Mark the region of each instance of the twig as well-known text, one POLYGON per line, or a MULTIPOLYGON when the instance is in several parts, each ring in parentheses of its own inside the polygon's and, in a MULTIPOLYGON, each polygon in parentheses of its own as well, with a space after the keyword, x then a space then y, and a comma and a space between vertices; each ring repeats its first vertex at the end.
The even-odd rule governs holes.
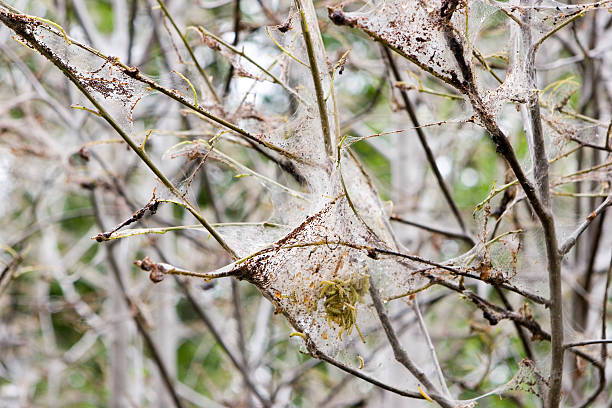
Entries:
MULTIPOLYGON (((578 282, 580 288, 586 293, 590 293, 593 283, 593 279, 595 271, 595 259, 600 246, 603 232, 603 227, 607 213, 603 211, 599 216, 595 225, 591 232, 592 232, 590 245, 588 253, 586 254, 587 264, 583 275, 579 277, 578 282)), ((580 325, 584 325, 587 320, 589 308, 591 301, 590 297, 580 296, 576 296, 575 313, 575 320, 580 325)))
POLYGON ((13 277, 13 275, 16 269, 24 260, 23 254, 15 252, 10 262, 7 263, 0 273, 0 297, 4 291, 8 286, 13 277))
MULTIPOLYGON (((240 0, 233 0, 233 25, 234 37, 232 42, 233 46, 237 45, 239 41, 240 28, 241 16, 240 4, 240 0)), ((229 93, 231 81, 234 73, 234 66, 230 64, 229 72, 228 73, 224 88, 224 96, 227 96, 229 93)))
POLYGON ((225 41, 220 37, 200 26, 197 27, 197 28, 201 35, 212 38, 217 42, 227 48, 234 53, 239 56, 245 59, 251 63, 265 74, 275 83, 279 85, 301 102, 305 102, 301 96, 297 92, 284 82, 275 75, 271 73, 269 69, 264 68, 261 64, 258 63, 242 50, 241 50, 230 44, 225 41))
POLYGON ((446 381, 438 360, 435 348, 426 326, 423 317, 421 313, 419 304, 418 300, 418 296, 415 296, 412 307, 416 315, 418 324, 424 337, 432 359, 434 364, 436 374, 441 387, 444 394, 446 398, 452 399, 452 396, 447 386, 446 381))
MULTIPOLYGON (((608 295, 611 281, 612 277, 612 253, 611 253, 609 266, 606 275, 606 280, 603 299, 602 304, 602 309, 601 313, 602 319, 601 334, 601 338, 605 339, 607 335, 607 315, 608 295)), ((602 343, 601 356, 602 363, 605 367, 607 359, 607 346, 602 343)))
POLYGON ((273 401, 275 401, 278 394, 283 388, 287 387, 292 386, 303 377, 307 373, 325 362, 322 360, 314 359, 310 359, 297 368, 296 372, 292 373, 290 377, 283 381, 277 386, 272 394, 271 399, 273 401))
POLYGON ((499 84, 501 84, 504 82, 493 70, 488 63, 487 64, 486 58, 479 50, 474 47, 473 50, 473 54, 485 69, 487 71, 494 77, 499 84))
MULTIPOLYGON (((174 404, 178 408, 183 408, 184 406, 173 384, 173 381, 157 347, 147 330, 146 320, 137 304, 131 298, 128 294, 122 278, 119 266, 116 261, 114 254, 114 245, 106 245, 107 259, 111 271, 117 283, 126 304, 129 310, 140 334, 145 342, 151 354, 151 356, 159 371, 163 382, 169 392, 174 404)), ((105 227, 94 190, 91 194, 91 200, 96 220, 100 228, 104 231, 105 227)))
POLYGON ((127 61, 126 59, 128 65, 132 65, 133 57, 133 49, 135 37, 135 31, 136 25, 135 23, 138 10, 138 0, 131 0, 130 2, 129 19, 128 36, 127 57, 127 61))
POLYGON ((108 232, 100 233, 95 239, 100 242, 107 240, 116 232, 125 226, 129 225, 138 221, 143 218, 147 211, 152 215, 156 213, 158 206, 160 202, 154 197, 142 208, 133 213, 133 215, 108 232))
MULTIPOLYGON (((406 397, 418 399, 425 399, 423 395, 418 392, 402 390, 375 379, 365 374, 361 371, 352 368, 320 352, 315 352, 312 356, 324 361, 354 376, 379 387, 387 391, 406 397)), ((439 397, 430 393, 429 397, 439 397)))
POLYGON ((245 339, 244 328, 243 310, 242 305, 238 283, 237 279, 231 279, 232 297, 233 301, 234 313, 234 317, 236 321, 238 336, 238 346, 240 350, 242 361, 245 371, 249 371, 248 361, 248 357, 245 339))
POLYGON ((198 71, 205 81, 207 86, 214 98, 217 103, 221 103, 220 99, 217 94, 212 83, 211 83, 210 79, 201 66, 198 61, 194 53, 192 48, 186 38, 177 25, 162 0, 157 0, 158 3, 162 10, 164 14, 170 21, 177 34, 180 37, 188 52, 198 71))
POLYGON ((579 408, 588 408, 597 398, 605 388, 606 380, 607 343, 612 343, 612 339, 606 339, 606 330, 607 312, 608 294, 612 272, 612 255, 611 253, 610 264, 606 276, 606 280, 603 299, 601 316, 602 320, 601 333, 601 339, 598 340, 567 344, 565 347, 568 348, 585 345, 601 343, 601 351, 600 355, 601 365, 596 365, 599 377, 598 387, 593 392, 583 403, 579 405, 579 408))
MULTIPOLYGON (((303 36, 309 60, 310 68, 315 89, 318 108, 325 146, 328 156, 332 157, 334 153, 333 150, 334 145, 332 141, 326 102, 324 94, 320 71, 317 62, 317 58, 314 47, 304 9, 303 0, 295 0, 298 9, 300 13, 300 19, 303 36)), ((313 7, 309 1, 308 7, 313 7)))
POLYGON ((44 44, 39 41, 34 35, 31 30, 31 22, 27 17, 0 10, 0 20, 32 45, 40 53, 62 71, 95 107, 108 124, 119 134, 130 147, 172 193, 186 202, 188 211, 204 226, 217 241, 233 258, 237 258, 236 254, 216 231, 183 196, 183 195, 174 185, 151 160, 148 156, 119 125, 89 91, 85 87, 69 66, 44 44))
POLYGON ((592 213, 588 215, 581 225, 565 240, 559 249, 559 254, 562 256, 568 253, 576 243, 579 237, 600 214, 606 210, 606 208, 612 205, 612 195, 609 195, 592 213))
POLYGON ((588 398, 582 403, 577 408, 587 408, 591 407, 593 402, 594 402, 604 389, 606 380, 605 369, 604 365, 599 365, 595 364, 595 368, 596 368, 598 372, 599 378, 598 386, 588 398))
POLYGON ((483 312, 483 317, 492 325, 496 325, 500 321, 506 319, 517 323, 531 332, 534 340, 551 340, 551 336, 541 328, 538 322, 534 320, 532 316, 526 316, 520 313, 507 310, 492 303, 487 300, 482 298, 471 291, 466 289, 461 285, 455 284, 446 280, 431 274, 427 274, 426 277, 437 284, 452 290, 462 295, 470 301, 483 312))
POLYGON ((578 138, 574 136, 568 136, 569 139, 581 145, 582 146, 587 147, 598 150, 610 152, 612 149, 608 144, 609 140, 606 140, 606 144, 603 146, 599 146, 599 145, 583 141, 578 138))
POLYGON ((457 232, 449 231, 427 225, 413 221, 408 220, 400 217, 396 215, 391 215, 390 220, 398 222, 404 224, 409 225, 437 234, 443 235, 448 237, 462 240, 473 246, 475 243, 471 237, 461 232, 457 232))
POLYGON ((271 10, 263 3, 263 0, 257 0, 257 1, 265 15, 275 24, 277 25, 281 24, 281 23, 277 15, 271 10))
POLYGON ((608 162, 601 163, 588 168, 579 170, 568 174, 563 176, 564 180, 565 179, 590 173, 600 169, 612 166, 612 161, 606 161, 608 162))
POLYGON ((606 135, 606 139, 605 146, 607 149, 612 150, 612 141, 611 137, 612 131, 612 119, 611 119, 607 129, 606 135))
MULTIPOLYGON (((432 151, 427 141, 426 137, 417 117, 410 100, 406 91, 400 88, 400 92, 404 104, 404 108, 408 114, 423 148, 428 162, 433 172, 439 186, 461 229, 463 234, 467 236, 466 227, 463 218, 439 169, 432 151)), ((383 51, 396 81, 401 82, 402 77, 388 48, 383 46, 383 51)), ((470 244, 475 245, 472 239, 470 244)))
POLYGON ((563 348, 569 349, 568 348, 584 346, 598 344, 608 344, 612 343, 612 339, 595 339, 597 340, 580 341, 582 342, 566 343, 563 348))
MULTIPOLYGON (((523 347, 526 356, 529 360, 533 360, 533 352, 531 344, 527 338, 523 329, 516 321, 513 321, 516 330, 523 347)), ((501 288, 496 286, 495 288, 497 293, 502 301, 507 310, 514 311, 512 307, 505 294, 501 288)))
POLYGON ((194 277, 208 280, 226 277, 235 276, 239 274, 239 270, 234 270, 227 268, 223 268, 215 272, 205 273, 196 272, 176 267, 167 263, 160 262, 160 263, 153 262, 149 257, 145 257, 144 259, 136 261, 134 264, 144 271, 150 272, 150 277, 153 282, 157 283, 162 281, 166 275, 174 275, 194 277))
POLYGON ((425 386, 430 396, 443 407, 447 408, 451 408, 455 405, 445 397, 434 394, 439 394, 437 389, 421 369, 414 364, 401 345, 393 328, 384 307, 378 291, 371 276, 370 279, 370 286, 369 291, 375 308, 392 349, 396 360, 406 368, 419 382, 425 386))

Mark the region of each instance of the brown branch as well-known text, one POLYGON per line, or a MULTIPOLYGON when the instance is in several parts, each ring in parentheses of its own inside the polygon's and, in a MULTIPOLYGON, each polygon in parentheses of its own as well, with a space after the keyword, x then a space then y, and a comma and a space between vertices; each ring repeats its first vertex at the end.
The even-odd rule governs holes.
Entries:
POLYGON ((345 243, 339 243, 339 244, 366 250, 369 252, 371 257, 379 254, 404 258, 420 263, 436 267, 450 272, 458 276, 462 276, 482 281, 504 289, 512 291, 525 297, 539 304, 549 307, 551 302, 547 299, 503 282, 495 281, 491 279, 485 279, 477 275, 462 271, 456 268, 436 262, 417 256, 402 253, 381 248, 373 248, 369 247, 365 248, 345 243))
MULTIPOLYGON (((241 18, 240 4, 240 0, 233 0, 233 27, 234 37, 232 43, 233 47, 237 45, 239 41, 240 28, 241 18)), ((223 95, 226 96, 229 94, 230 86, 234 73, 234 65, 230 64, 229 70, 224 87, 224 91, 223 95)))
POLYGON ((495 325, 502 320, 510 320, 529 330, 532 334, 532 340, 551 340, 551 336, 541 328, 538 322, 534 320, 532 316, 519 313, 507 310, 488 301, 480 297, 471 291, 464 288, 460 285, 455 284, 434 275, 428 274, 427 278, 437 284, 452 290, 464 296, 469 300, 483 312, 483 316, 491 325, 495 325))
MULTIPOLYGON (((402 390, 377 380, 356 369, 354 369, 322 353, 318 351, 315 351, 311 353, 313 357, 320 359, 350 374, 367 382, 377 386, 382 389, 405 397, 419 399, 425 399, 423 395, 418 392, 402 390)), ((433 399, 435 395, 430 394, 428 395, 433 399)))
MULTIPOLYGON (((115 279, 127 306, 130 311, 138 330, 151 354, 151 356, 160 373, 163 382, 173 401, 174 405, 178 408, 183 408, 184 406, 174 386, 173 381, 157 347, 147 329, 147 325, 146 320, 137 304, 131 298, 128 294, 122 278, 120 268, 116 261, 114 253, 114 243, 105 246, 107 253, 107 260, 111 271, 115 279)), ((105 227, 95 193, 93 190, 90 197, 96 220, 100 229, 104 230, 105 227)))
POLYGON ((7 263, 0 273, 0 296, 2 294, 12 279, 14 273, 16 269, 24 260, 23 253, 15 253, 11 261, 7 263))
POLYGON ((612 343, 612 339, 594 339, 596 340, 580 341, 581 342, 566 343, 564 346, 566 349, 574 347, 578 347, 597 344, 608 344, 612 343))
POLYGON ((567 136, 570 140, 575 142, 582 146, 587 147, 594 149, 603 151, 612 152, 612 147, 607 145, 601 146, 592 143, 586 142, 574 136, 567 136))
POLYGON ((409 357, 401 345, 389 318, 385 310, 381 299, 379 293, 371 276, 370 277, 370 286, 369 291, 375 308, 393 352, 396 360, 406 368, 420 383, 424 385, 430 394, 431 398, 443 407, 447 408, 451 408, 455 405, 445 397, 442 397, 435 386, 424 373, 409 357))
POLYGON ((404 224, 412 226, 437 234, 443 235, 452 238, 461 240, 471 245, 475 245, 473 238, 469 236, 462 232, 456 232, 445 230, 402 218, 396 215, 391 215, 390 220, 398 222, 404 224))
MULTIPOLYGON (((587 264, 583 275, 579 277, 578 283, 583 289, 585 293, 589 293, 593 284, 593 277, 595 272, 594 268, 596 255, 599 249, 603 232, 603 226, 607 212, 603 212, 599 216, 592 233, 592 237, 589 250, 587 256, 587 264)), ((589 308, 590 300, 588 297, 580 296, 576 298, 575 314, 577 324, 582 325, 586 322, 589 308)), ((612 197, 611 195, 605 201, 612 197)))
POLYGON ((100 242, 109 240, 112 234, 124 227, 141 220, 148 211, 153 216, 157 211, 158 207, 160 203, 156 200, 155 195, 144 207, 138 210, 131 216, 127 219, 108 232, 104 232, 99 234, 95 237, 96 241, 100 242))
POLYGON ((333 144, 329 122, 326 100, 324 94, 320 71, 318 65, 313 42, 302 2, 304 0, 294 0, 299 12, 303 38, 305 43, 312 77, 315 89, 319 115, 325 148, 329 157, 333 156, 333 144))
MULTIPOLYGON (((492 140, 496 146, 496 150, 508 163, 522 187, 543 228, 546 246, 547 260, 551 298, 550 316, 552 337, 552 353, 550 375, 551 388, 548 394, 548 408, 555 408, 559 406, 561 391, 563 371, 563 314, 561 268, 561 259, 558 253, 558 244, 554 220, 550 206, 550 194, 548 182, 548 162, 545 152, 537 99, 531 100, 530 107, 534 143, 533 154, 535 179, 538 187, 538 193, 526 176, 520 164, 508 139, 498 126, 493 116, 489 114, 478 92, 470 64, 465 59, 463 43, 457 36, 452 26, 448 13, 443 5, 440 15, 441 24, 445 35, 446 41, 458 64, 463 77, 459 90, 467 96, 477 116, 488 131, 492 140)), ((531 57, 534 58, 535 50, 530 48, 531 57)), ((535 74, 531 71, 534 79, 535 74)))
POLYGON ((612 205, 612 195, 610 195, 591 213, 589 214, 583 222, 563 243, 559 248, 559 254, 562 256, 566 254, 570 251, 573 246, 577 243, 578 239, 581 235, 597 217, 605 211, 607 207, 612 205))
POLYGON ((250 378, 249 374, 245 368, 234 354, 230 351, 228 347, 213 324, 212 320, 208 316, 191 293, 186 283, 182 282, 179 278, 175 280, 181 288, 187 299, 200 319, 202 320, 217 342, 222 349, 242 376, 245 383, 249 389, 262 404, 264 407, 268 407, 272 406, 271 402, 262 395, 250 378))
MULTIPOLYGON (((532 348, 531 344, 529 340, 526 336, 524 331, 520 324, 515 321, 513 321, 514 326, 518 336, 523 346, 526 358, 533 361, 534 357, 532 348)), ((507 297, 501 288, 496 287, 496 291, 502 301, 502 302, 508 311, 514 311, 507 297)))
MULTIPOLYGON (((408 114, 413 125, 432 171, 447 203, 460 226, 464 235, 468 236, 465 223, 448 187, 439 169, 432 151, 410 100, 407 93, 404 89, 400 88, 400 92, 404 104, 404 108, 408 114)), ((403 82, 401 75, 388 47, 383 46, 382 49, 394 77, 397 82, 403 82)), ((474 246, 474 241, 470 238, 470 244, 474 246)))

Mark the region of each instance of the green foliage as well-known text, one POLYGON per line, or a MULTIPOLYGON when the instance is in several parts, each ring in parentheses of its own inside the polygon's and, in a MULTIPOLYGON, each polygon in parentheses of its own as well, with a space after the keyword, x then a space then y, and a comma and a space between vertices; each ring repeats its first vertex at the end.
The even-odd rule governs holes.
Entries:
POLYGON ((86 2, 90 11, 91 9, 92 17, 97 28, 100 32, 108 34, 113 32, 114 28, 114 22, 113 7, 111 2, 106 0, 90 0, 86 2))
POLYGON ((391 169, 389 161, 371 144, 366 142, 358 142, 351 147, 358 155, 367 169, 372 173, 370 173, 374 180, 382 187, 380 193, 382 200, 389 200, 388 192, 391 182, 391 169))
MULTIPOLYGON (((61 222, 60 225, 63 231, 74 236, 80 236, 90 230, 94 224, 94 220, 91 216, 87 215, 88 216, 69 217, 61 222)), ((90 198, 86 195, 75 193, 68 193, 66 196, 63 207, 63 213, 68 214, 73 214, 81 211, 84 209, 90 208, 90 198)))
POLYGON ((454 179, 454 197, 459 207, 471 211, 481 201, 487 196, 494 181, 497 179, 500 184, 504 181, 501 174, 498 173, 498 167, 497 156, 494 146, 488 142, 488 136, 482 134, 481 143, 477 144, 468 161, 461 172, 454 179), (468 184, 475 175, 478 180, 472 185, 468 184), (464 175, 467 180, 464 180, 464 175), (469 174, 465 173, 467 170, 469 174))

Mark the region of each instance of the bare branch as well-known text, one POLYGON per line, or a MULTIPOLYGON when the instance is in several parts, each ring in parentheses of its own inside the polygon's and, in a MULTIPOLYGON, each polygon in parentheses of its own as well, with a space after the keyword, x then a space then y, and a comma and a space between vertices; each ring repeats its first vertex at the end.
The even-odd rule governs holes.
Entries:
POLYGON ((415 365, 402 347, 396 335, 389 318, 385 310, 378 291, 372 278, 370 276, 370 295, 377 313, 394 354, 396 360, 401 364, 420 382, 426 387, 431 397, 443 407, 448 408, 453 407, 454 404, 446 398, 433 393, 438 394, 437 388, 419 367, 415 365))
POLYGON ((562 256, 568 253, 571 249, 577 242, 578 239, 581 235, 599 215, 605 211, 607 207, 612 206, 612 195, 606 198, 583 222, 562 244, 559 249, 559 254, 562 256))

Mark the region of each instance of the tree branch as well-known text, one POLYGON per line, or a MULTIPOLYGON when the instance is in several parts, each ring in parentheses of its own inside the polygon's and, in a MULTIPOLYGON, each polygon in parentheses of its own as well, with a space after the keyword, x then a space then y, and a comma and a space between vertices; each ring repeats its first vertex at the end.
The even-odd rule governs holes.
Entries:
MULTIPOLYGON (((404 104, 404 108, 408 114, 416 132, 422 147, 425 152, 426 158, 431 168, 445 199, 457 221, 464 235, 469 238, 469 244, 474 245, 473 239, 468 236, 465 223, 448 187, 438 167, 433 153, 428 143, 424 132, 417 117, 411 102, 406 91, 400 88, 400 92, 404 104)), ((382 46, 382 49, 391 70, 397 82, 402 82, 402 77, 387 46, 382 46)))
POLYGON ((393 352, 396 360, 406 368, 420 383, 424 385, 430 394, 431 398, 443 407, 447 408, 451 408, 455 405, 445 397, 440 396, 438 390, 421 369, 417 366, 413 362, 402 347, 396 335, 389 318, 385 310, 381 299, 372 277, 370 277, 370 286, 369 291, 375 308, 393 352))
POLYGON ((591 213, 587 217, 583 222, 562 244, 559 249, 559 254, 562 256, 568 253, 571 249, 577 242, 578 239, 581 235, 599 215, 603 213, 606 209, 608 207, 612 205, 612 195, 610 195, 591 213))

